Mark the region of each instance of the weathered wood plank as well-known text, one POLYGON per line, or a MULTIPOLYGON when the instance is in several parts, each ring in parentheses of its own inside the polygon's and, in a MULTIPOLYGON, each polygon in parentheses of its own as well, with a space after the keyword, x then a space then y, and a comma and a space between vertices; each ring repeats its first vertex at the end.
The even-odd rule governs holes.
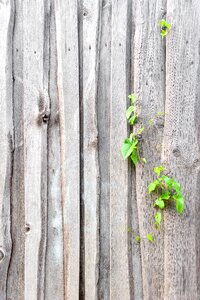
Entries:
POLYGON ((47 180, 46 173, 46 165, 43 154, 46 150, 46 137, 44 132, 46 125, 44 117, 49 113, 49 101, 47 91, 46 93, 45 75, 43 58, 45 54, 44 49, 45 42, 44 37, 45 20, 44 16, 46 7, 42 1, 35 1, 33 2, 23 2, 22 11, 23 9, 23 33, 21 37, 23 42, 23 65, 18 67, 23 67, 23 93, 24 97, 23 101, 24 121, 24 175, 25 192, 24 196, 25 210, 26 237, 25 242, 25 256, 24 260, 25 268, 24 273, 25 295, 25 299, 37 299, 43 297, 44 281, 43 267, 45 256, 45 252, 41 249, 42 245, 45 241, 44 230, 44 223, 43 219, 46 213, 45 205, 46 199, 46 188, 44 184, 47 180), (35 22, 35 16, 37 16, 37 22, 35 22))
POLYGON ((9 269, 7 288, 7 293, 8 299, 14 299, 17 294, 17 299, 24 299, 24 266, 25 244, 25 219, 24 196, 24 167, 23 126, 23 104, 24 94, 22 78, 23 78, 23 43, 22 39, 23 31, 22 15, 23 15, 22 3, 18 1, 12 3, 13 24, 12 47, 12 58, 13 92, 13 114, 14 136, 13 174, 12 176, 11 199, 11 219, 12 249, 11 263, 9 269))
POLYGON ((13 143, 12 112, 12 84, 11 61, 12 53, 10 49, 12 44, 11 42, 10 35, 12 31, 12 24, 9 23, 14 19, 11 16, 11 1, 3 1, 0 5, 0 63, 1 67, 0 78, 0 125, 1 129, 0 134, 0 151, 1 155, 0 174, 0 299, 4 300, 7 299, 7 278, 12 245, 10 234, 10 211, 11 187, 12 165, 13 143))
POLYGON ((54 6, 52 6, 51 20, 50 25, 50 57, 49 90, 49 94, 51 101, 51 112, 49 121, 48 136, 48 224, 47 222, 48 230, 47 243, 46 266, 45 291, 45 299, 51 299, 60 300, 64 299, 64 282, 63 249, 63 224, 61 198, 61 188, 60 181, 61 177, 60 158, 60 142, 59 119, 59 109, 57 85, 57 71, 56 28, 55 21, 54 6))
MULTIPOLYGON (((130 293, 130 300, 138 299, 143 299, 142 271, 141 262, 141 249, 140 244, 136 243, 135 239, 136 235, 139 235, 139 228, 138 207, 137 202, 136 179, 136 169, 133 165, 129 159, 128 171, 129 175, 128 180, 129 195, 128 200, 128 225, 127 229, 128 233, 129 259, 129 271, 130 293)), ((128 91, 130 92, 134 92, 134 59, 135 55, 134 51, 135 43, 134 44, 135 32, 135 19, 137 12, 136 6, 138 1, 132 1, 128 3, 128 24, 127 22, 128 29, 128 33, 127 33, 129 37, 127 41, 127 61, 129 62, 127 65, 127 72, 129 80, 128 91)))
POLYGON ((97 117, 96 110, 98 74, 99 50, 100 45, 99 42, 101 23, 101 13, 102 1, 97 1, 83 0, 83 80, 83 147, 84 179, 84 231, 85 253, 85 299, 98 299, 97 288, 99 269, 98 271, 99 259, 99 178, 98 145, 97 117))
POLYGON ((110 126, 109 128, 110 120, 110 92, 111 88, 110 83, 111 61, 111 0, 107 0, 103 2, 102 12, 101 33, 100 43, 99 65, 97 101, 97 114, 98 136, 99 173, 100 179, 99 215, 99 250, 100 254, 99 267, 99 274, 98 299, 102 299, 106 300, 110 299, 110 200, 110 157, 109 153, 110 143, 110 126))
POLYGON ((147 191, 148 185, 152 180, 154 166, 160 165, 161 150, 164 122, 164 118, 156 116, 158 112, 164 112, 165 90, 165 46, 160 34, 160 30, 158 25, 159 21, 163 16, 165 9, 166 0, 152 1, 135 2, 135 35, 134 58, 134 82, 135 92, 138 98, 139 123, 143 124, 146 129, 144 133, 144 137, 141 143, 143 150, 142 156, 146 158, 147 164, 143 166, 139 164, 136 169, 136 193, 138 207, 139 225, 141 240, 142 274, 143 294, 144 299, 163 299, 164 295, 164 274, 163 267, 164 257, 163 226, 160 232, 154 227, 154 215, 156 211, 153 207, 152 201, 149 197, 147 191), (150 243, 146 238, 148 233, 152 233, 155 239, 155 243, 150 243), (153 125, 148 129, 149 119, 153 119, 153 125))
POLYGON ((62 189, 63 220, 64 252, 64 274, 65 294, 64 299, 70 299, 74 300, 79 298, 79 264, 80 242, 80 165, 79 152, 80 148, 79 143, 79 89, 78 36, 78 14, 77 1, 55 1, 56 31, 57 37, 57 80, 59 101, 60 121, 61 149, 62 189))
POLYGON ((126 59, 127 47, 127 15, 128 1, 112 1, 112 28, 111 73, 111 95, 110 126, 110 257, 111 261, 110 270, 110 295, 111 299, 130 299, 129 275, 128 262, 128 234, 127 230, 128 226, 128 164, 122 158, 120 150, 124 139, 127 135, 127 122, 125 116, 127 101, 128 82, 126 70, 127 63, 126 59))
POLYGON ((199 78, 200 74, 199 63, 199 39, 200 13, 200 6, 199 1, 191 1, 182 3, 169 0, 167 3, 167 18, 172 24, 172 29, 167 39, 166 52, 166 108, 167 116, 165 122, 163 149, 163 159, 176 180, 180 182, 183 188, 183 192, 185 197, 185 211, 182 217, 178 216, 173 209, 165 211, 165 279, 164 284, 165 292, 164 296, 166 300, 174 298, 183 300, 190 299, 199 299, 199 289, 197 292, 197 281, 199 281, 199 227, 199 183, 199 141, 200 111, 199 99, 200 95, 199 86, 199 78))

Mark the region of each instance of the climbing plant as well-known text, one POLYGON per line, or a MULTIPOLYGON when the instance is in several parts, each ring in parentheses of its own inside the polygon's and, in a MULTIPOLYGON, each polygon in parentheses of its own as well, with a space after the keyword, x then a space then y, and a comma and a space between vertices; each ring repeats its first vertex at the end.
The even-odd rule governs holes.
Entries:
MULTIPOLYGON (((148 188, 148 193, 153 200, 153 205, 156 210, 154 216, 156 229, 160 229, 162 218, 162 211, 174 203, 176 208, 177 213, 181 215, 184 210, 184 198, 181 189, 181 185, 172 177, 166 174, 165 175, 166 169, 164 166, 161 165, 154 168, 153 170, 156 175, 156 179, 149 183, 148 188)), ((122 148, 122 153, 124 160, 130 157, 135 167, 139 163, 147 163, 146 158, 141 158, 140 153, 140 142, 142 138, 142 134, 145 129, 145 126, 140 127, 136 126, 138 119, 136 108, 136 94, 132 94, 128 96, 131 103, 126 112, 126 117, 131 127, 132 125, 131 131, 129 135, 124 141, 122 148)), ((172 26, 171 24, 166 21, 167 20, 162 19, 159 23, 160 29, 160 33, 162 38, 166 37, 172 26)), ((152 126, 157 116, 162 116, 167 114, 158 111, 157 115, 150 119, 147 129, 152 126)), ((148 233, 146 237, 149 242, 154 242, 154 238, 152 234, 148 233)), ((141 238, 138 234, 135 238, 136 243, 140 243, 141 238)))
POLYGON ((132 130, 129 136, 124 141, 122 148, 122 155, 124 159, 127 159, 129 156, 135 166, 138 162, 145 163, 146 163, 146 158, 141 158, 140 153, 140 141, 142 137, 142 134, 144 130, 144 126, 139 127, 138 129, 134 128, 134 126, 137 122, 138 116, 136 110, 136 96, 135 94, 131 94, 127 97, 130 99, 131 104, 128 108, 126 112, 126 116, 128 123, 132 126, 132 130))

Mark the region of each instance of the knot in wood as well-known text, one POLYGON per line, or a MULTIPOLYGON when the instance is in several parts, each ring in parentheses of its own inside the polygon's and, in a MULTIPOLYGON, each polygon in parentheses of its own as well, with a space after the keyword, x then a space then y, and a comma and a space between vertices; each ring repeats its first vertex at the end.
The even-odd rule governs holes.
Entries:
POLYGON ((25 226, 25 230, 26 234, 30 233, 30 231, 31 229, 29 224, 26 224, 25 226))
POLYGON ((172 149, 174 150, 172 151, 175 157, 179 157, 181 154, 180 150, 178 148, 174 148, 176 149, 172 149))

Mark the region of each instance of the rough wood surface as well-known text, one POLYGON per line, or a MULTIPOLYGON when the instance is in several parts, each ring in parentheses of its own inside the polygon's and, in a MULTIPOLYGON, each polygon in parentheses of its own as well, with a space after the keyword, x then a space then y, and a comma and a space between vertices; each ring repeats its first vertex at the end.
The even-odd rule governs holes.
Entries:
POLYGON ((28 0, 0 0, 0 155, 0 300, 79 300, 200 300, 200 218, 199 177, 200 83, 200 4, 198 0, 183 1, 163 0, 28 0), (163 224, 159 233, 154 226, 154 209, 147 193, 147 185, 152 179, 153 166, 165 163, 169 171, 182 186, 186 204, 185 213, 180 218, 171 207, 164 214, 163 224), (154 118, 152 126, 146 130, 142 142, 142 153, 148 164, 134 168, 131 163, 123 160, 121 154, 121 146, 130 129, 125 118, 126 109, 129 104, 128 94, 133 92, 137 94, 138 101, 139 123, 148 127, 149 120, 154 118), (172 29, 165 39, 161 39, 158 23, 164 17, 172 23, 172 29), (145 236, 150 232, 155 236, 155 243, 149 243, 145 236), (134 239, 136 235, 141 235, 141 243, 137 244, 134 239), (155 116, 161 111, 165 116, 155 116))
POLYGON ((152 180, 153 168, 160 165, 160 160, 162 145, 162 135, 164 124, 164 117, 158 117, 158 112, 164 113, 165 89, 165 41, 160 39, 158 22, 163 16, 165 9, 165 1, 150 1, 137 2, 135 6, 135 25, 134 70, 134 90, 138 97, 139 122, 144 125, 146 129, 141 143, 142 147, 142 157, 146 158, 148 164, 142 165, 138 165, 136 169, 136 195, 138 207, 139 223, 140 236, 142 237, 141 244, 142 272, 142 281, 143 295, 144 299, 163 299, 164 287, 163 283, 164 279, 164 254, 163 229, 158 232, 154 225, 154 215, 156 212, 152 205, 152 201, 147 192, 147 186, 152 180), (149 232, 155 236, 155 243, 149 243, 146 237, 149 232), (153 124, 149 127, 149 120, 153 118, 153 124))
POLYGON ((79 164, 79 84, 78 57, 78 18, 77 1, 70 2, 72 1, 56 1, 55 9, 57 41, 57 83, 59 103, 60 121, 61 149, 61 190, 63 222, 64 267, 64 299, 69 299, 74 300, 79 298, 79 252, 80 248, 79 244, 80 218, 79 213, 80 205, 79 200, 80 196, 79 187, 80 178, 79 173, 80 169, 79 164))
POLYGON ((83 12, 83 45, 83 60, 82 58, 83 66, 83 137, 83 152, 84 192, 83 196, 84 204, 84 245, 85 267, 85 299, 98 299, 98 289, 97 291, 99 260, 99 190, 99 172, 98 149, 98 141, 97 118, 96 108, 97 96, 98 72, 99 55, 100 41, 101 17, 102 1, 97 1, 83 0, 82 6, 83 12))
POLYGON ((167 17, 173 24, 173 29, 167 41, 166 50, 166 109, 167 115, 165 121, 163 148, 163 159, 168 167, 172 170, 175 178, 182 184, 185 197, 186 207, 184 214, 181 218, 177 218, 173 211, 169 210, 165 215, 165 246, 164 250, 165 256, 165 271, 164 298, 169 299, 173 298, 180 299, 199 299, 200 295, 199 286, 199 231, 198 227, 199 223, 199 158, 199 127, 200 123, 199 86, 199 62, 200 56, 199 45, 199 36, 197 29, 200 23, 200 3, 197 1, 191 1, 181 5, 172 1, 168 1, 167 6, 167 17), (183 26, 186 29, 182 31, 183 26))
POLYGON ((111 299, 129 299, 130 297, 128 259, 128 175, 128 164, 122 158, 120 150, 123 140, 127 135, 127 122, 125 116, 127 101, 127 76, 126 72, 127 62, 127 22, 128 1, 114 1, 112 8, 112 27, 111 72, 111 105, 110 114, 111 118, 110 123, 110 259, 110 295, 111 299))
POLYGON ((11 4, 9 0, 7 3, 1 3, 0 6, 0 61, 1 68, 0 79, 0 125, 1 129, 0 134, 0 151, 1 155, 0 172, 0 299, 5 300, 7 299, 7 294, 6 290, 7 282, 8 270, 10 262, 10 258, 12 245, 10 231, 10 209, 11 187, 12 166, 13 146, 12 112, 12 79, 10 75, 12 53, 8 47, 11 47, 10 34, 10 23, 12 19, 11 10, 11 4))

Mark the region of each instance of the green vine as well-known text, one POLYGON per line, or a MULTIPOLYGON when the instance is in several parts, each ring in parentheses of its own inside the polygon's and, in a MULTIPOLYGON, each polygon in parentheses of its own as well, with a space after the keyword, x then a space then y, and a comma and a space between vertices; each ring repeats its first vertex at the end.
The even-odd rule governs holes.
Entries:
POLYGON ((154 172, 157 176, 157 179, 152 182, 148 185, 148 191, 149 195, 152 194, 155 196, 154 199, 154 207, 160 210, 155 214, 155 224, 157 228, 160 228, 160 224, 162 219, 162 216, 161 211, 169 205, 173 203, 174 202, 176 207, 176 211, 180 214, 182 214, 184 210, 184 198, 181 189, 181 185, 172 177, 162 174, 166 170, 163 166, 159 166, 154 168, 154 172))
POLYGON ((126 112, 126 117, 130 125, 133 126, 134 132, 131 132, 129 136, 124 141, 122 148, 122 155, 125 160, 126 158, 130 157, 135 167, 138 162, 145 163, 146 163, 146 159, 145 158, 141 158, 140 153, 140 141, 142 137, 142 133, 145 129, 144 126, 140 127, 137 131, 134 127, 137 123, 138 117, 136 110, 136 96, 135 94, 131 94, 127 97, 130 99, 131 104, 128 108, 126 112))
MULTIPOLYGON (((157 178, 148 185, 148 194, 152 196, 156 212, 154 215, 156 229, 160 229, 160 225, 162 220, 162 212, 165 208, 173 203, 175 203, 176 210, 178 214, 182 215, 184 208, 184 198, 181 189, 181 185, 174 178, 169 176, 170 175, 165 174, 166 170, 164 166, 160 165, 160 166, 154 168, 154 173, 156 174, 157 178)), ((128 137, 124 141, 122 148, 122 155, 125 160, 130 157, 135 167, 138 162, 143 163, 147 163, 145 158, 140 158, 140 142, 142 138, 142 134, 145 129, 144 125, 138 129, 138 126, 136 126, 138 119, 136 108, 136 94, 132 94, 128 96, 131 103, 126 112, 126 117, 129 123, 132 127, 132 131, 128 137)), ((171 24, 166 21, 167 20, 162 19, 159 23, 160 29, 160 33, 162 38, 166 37, 172 26, 171 24)), ((154 121, 157 116, 163 116, 167 114, 158 111, 158 115, 149 120, 149 124, 147 129, 153 125, 154 121)), ((148 233, 146 237, 149 242, 154 242, 154 238, 152 234, 148 233)), ((139 244, 141 240, 141 236, 137 235, 135 237, 135 242, 139 244)))

